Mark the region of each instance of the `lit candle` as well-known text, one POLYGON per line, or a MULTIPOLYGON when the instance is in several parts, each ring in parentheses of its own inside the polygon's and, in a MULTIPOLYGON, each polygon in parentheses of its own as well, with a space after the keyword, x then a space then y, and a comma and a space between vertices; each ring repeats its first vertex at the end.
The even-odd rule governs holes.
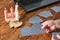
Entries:
POLYGON ((11 16, 13 19, 14 17, 14 11, 12 7, 10 8, 11 16))
POLYGON ((4 9, 5 21, 7 21, 8 17, 8 13, 6 8, 4 9))
POLYGON ((18 22, 19 19, 19 15, 18 8, 18 4, 16 2, 15 9, 15 17, 18 22))

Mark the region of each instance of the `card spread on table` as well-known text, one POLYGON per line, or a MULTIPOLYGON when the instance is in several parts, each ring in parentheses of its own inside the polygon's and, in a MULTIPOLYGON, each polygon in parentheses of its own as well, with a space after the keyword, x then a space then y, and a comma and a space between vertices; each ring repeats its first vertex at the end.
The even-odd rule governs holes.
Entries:
POLYGON ((60 33, 60 32, 53 32, 52 35, 55 35, 60 33))
POLYGON ((60 32, 53 32, 52 35, 54 40, 59 40, 58 36, 57 38, 57 33, 60 37, 60 32))
POLYGON ((38 23, 42 22, 42 18, 41 20, 38 16, 33 16, 35 17, 30 18, 28 22, 34 24, 34 23, 38 23))
POLYGON ((31 28, 28 26, 24 26, 21 30, 21 32, 22 36, 26 36, 31 35, 31 28))
POLYGON ((41 13, 37 15, 42 16, 46 18, 53 15, 52 14, 50 11, 42 11, 44 12, 39 12, 41 13))
POLYGON ((59 40, 56 35, 53 35, 53 39, 55 40, 59 40))
POLYGON ((43 31, 45 30, 41 29, 41 25, 38 23, 36 23, 31 26, 33 27, 25 26, 23 27, 21 31, 22 36, 27 36, 32 35, 41 34, 45 32, 43 31))
POLYGON ((55 6, 50 9, 54 10, 56 12, 60 12, 60 6, 55 6))
POLYGON ((45 32, 43 28, 42 30, 41 27, 40 23, 35 23, 34 25, 33 23, 31 30, 32 30, 32 34, 41 34, 45 32))

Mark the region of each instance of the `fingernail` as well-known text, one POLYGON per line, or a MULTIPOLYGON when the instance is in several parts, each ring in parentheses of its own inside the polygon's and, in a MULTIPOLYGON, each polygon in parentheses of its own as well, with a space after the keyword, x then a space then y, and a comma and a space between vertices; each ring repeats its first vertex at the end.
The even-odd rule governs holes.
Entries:
POLYGON ((43 29, 43 27, 40 28, 43 29))

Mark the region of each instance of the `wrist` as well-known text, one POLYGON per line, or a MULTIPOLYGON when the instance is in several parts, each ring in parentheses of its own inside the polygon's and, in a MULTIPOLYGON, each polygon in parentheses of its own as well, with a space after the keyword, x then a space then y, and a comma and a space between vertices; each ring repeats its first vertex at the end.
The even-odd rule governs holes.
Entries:
POLYGON ((54 22, 56 29, 60 29, 60 19, 56 20, 54 20, 54 22))

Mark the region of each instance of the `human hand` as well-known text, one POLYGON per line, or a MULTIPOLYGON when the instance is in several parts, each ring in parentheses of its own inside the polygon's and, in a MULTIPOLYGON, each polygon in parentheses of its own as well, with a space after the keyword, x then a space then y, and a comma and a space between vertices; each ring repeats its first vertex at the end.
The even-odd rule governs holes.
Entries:
POLYGON ((44 22, 40 25, 42 25, 42 29, 45 29, 46 33, 48 33, 54 31, 56 28, 54 21, 55 20, 49 20, 44 22))
POLYGON ((60 19, 56 20, 50 20, 46 21, 41 24, 42 25, 42 29, 45 29, 46 31, 46 33, 53 32, 53 31, 58 32, 60 32, 59 29, 60 31, 60 19))

